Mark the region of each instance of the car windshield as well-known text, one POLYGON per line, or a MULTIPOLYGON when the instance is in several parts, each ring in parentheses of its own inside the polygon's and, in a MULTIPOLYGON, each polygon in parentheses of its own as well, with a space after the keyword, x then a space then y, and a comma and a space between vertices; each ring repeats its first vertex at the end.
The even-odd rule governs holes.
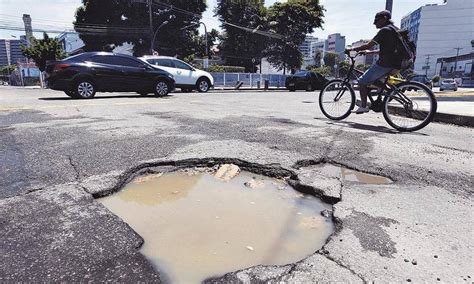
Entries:
POLYGON ((307 72, 305 71, 300 71, 298 72, 297 72, 293 75, 298 76, 306 76, 307 72))

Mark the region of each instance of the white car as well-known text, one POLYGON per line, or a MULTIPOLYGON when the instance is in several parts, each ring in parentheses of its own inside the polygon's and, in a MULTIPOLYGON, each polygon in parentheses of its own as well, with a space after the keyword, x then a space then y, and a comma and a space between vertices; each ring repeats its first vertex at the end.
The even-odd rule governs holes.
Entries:
POLYGON ((458 87, 457 82, 455 80, 451 79, 445 79, 447 80, 442 80, 440 84, 440 91, 449 90, 457 91, 458 87))
POLYGON ((146 56, 139 58, 144 61, 170 73, 174 76, 175 83, 177 88, 181 88, 182 92, 189 92, 195 89, 201 92, 207 92, 214 84, 214 79, 211 74, 205 71, 197 69, 186 63, 180 60, 173 57, 161 56, 146 56))

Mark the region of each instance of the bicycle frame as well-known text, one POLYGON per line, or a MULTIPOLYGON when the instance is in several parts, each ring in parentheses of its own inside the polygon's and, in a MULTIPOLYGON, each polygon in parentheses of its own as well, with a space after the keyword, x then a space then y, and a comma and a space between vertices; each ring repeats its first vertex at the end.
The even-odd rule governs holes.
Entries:
MULTIPOLYGON (((383 82, 379 80, 375 81, 371 89, 371 90, 381 90, 376 92, 377 97, 374 101, 373 94, 369 91, 368 98, 372 104, 376 101, 380 100, 386 96, 392 96, 396 100, 405 106, 411 106, 412 104, 411 100, 404 95, 403 92, 400 92, 396 85, 389 83, 391 74, 387 74, 383 82), (390 95, 394 93, 395 95, 390 95)), ((350 85, 351 76, 360 77, 353 71, 356 70, 363 75, 363 71, 355 69, 355 58, 362 53, 358 53, 354 56, 347 55, 351 61, 351 65, 345 79, 344 77, 343 82, 350 85)), ((333 101, 338 101, 343 94, 344 90, 345 89, 341 89, 335 97, 333 101)), ((403 79, 399 82, 404 82, 405 80, 403 79)))

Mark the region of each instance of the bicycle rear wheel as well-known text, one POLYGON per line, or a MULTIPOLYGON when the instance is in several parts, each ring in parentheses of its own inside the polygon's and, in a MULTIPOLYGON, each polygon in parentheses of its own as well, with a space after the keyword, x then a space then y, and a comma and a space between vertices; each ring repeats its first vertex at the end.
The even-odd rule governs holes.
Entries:
POLYGON ((355 94, 353 88, 349 84, 342 81, 343 80, 336 79, 328 82, 322 89, 319 96, 319 104, 320 108, 324 115, 330 119, 335 120, 341 120, 349 116, 355 104, 355 94))
POLYGON ((385 97, 384 102, 383 115, 388 124, 400 131, 416 131, 421 129, 430 123, 433 119, 437 109, 437 101, 432 91, 423 84, 416 82, 404 82, 397 85, 395 90, 385 97))

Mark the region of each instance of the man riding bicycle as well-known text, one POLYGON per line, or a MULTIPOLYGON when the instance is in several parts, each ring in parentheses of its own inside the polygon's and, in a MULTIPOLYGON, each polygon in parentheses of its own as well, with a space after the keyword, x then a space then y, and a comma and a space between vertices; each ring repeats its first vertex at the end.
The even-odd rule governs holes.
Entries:
POLYGON ((391 20, 391 13, 386 10, 376 13, 373 24, 380 30, 374 38, 366 44, 358 47, 345 49, 345 52, 356 51, 366 53, 379 53, 379 60, 367 70, 358 80, 360 91, 361 102, 359 108, 354 112, 358 114, 369 112, 369 108, 367 105, 367 97, 369 93, 368 85, 396 70, 401 69, 401 61, 399 57, 395 55, 397 44, 399 39, 397 34, 398 28, 394 26, 391 20), (369 50, 374 46, 378 44, 380 48, 379 50, 369 50))

